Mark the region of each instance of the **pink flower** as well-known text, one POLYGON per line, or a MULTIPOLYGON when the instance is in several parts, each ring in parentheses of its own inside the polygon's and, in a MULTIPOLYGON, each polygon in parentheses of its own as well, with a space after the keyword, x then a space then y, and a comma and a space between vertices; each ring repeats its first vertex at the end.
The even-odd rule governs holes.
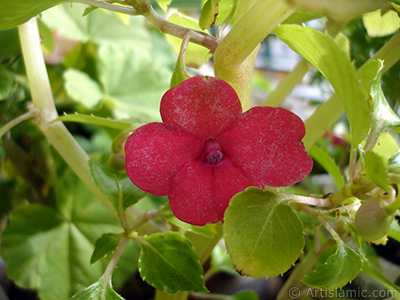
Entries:
POLYGON ((200 225, 221 221, 232 196, 250 186, 262 188, 266 185, 275 186, 289 186, 303 179, 312 169, 312 160, 306 153, 301 140, 305 133, 305 126, 299 117, 285 109, 268 107, 255 107, 243 113, 238 96, 230 85, 218 78, 197 76, 189 79, 166 92, 162 99, 160 111, 163 123, 149 123, 137 129, 128 139, 125 146, 127 171, 130 178, 138 187, 154 195, 168 195, 171 209, 178 219, 194 225, 200 225))

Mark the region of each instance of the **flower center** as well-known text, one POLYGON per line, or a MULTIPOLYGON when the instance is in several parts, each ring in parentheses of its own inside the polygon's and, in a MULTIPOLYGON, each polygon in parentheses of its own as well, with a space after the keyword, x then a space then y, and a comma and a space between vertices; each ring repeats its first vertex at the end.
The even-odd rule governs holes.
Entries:
POLYGON ((215 164, 217 163, 223 159, 223 155, 221 147, 217 141, 213 140, 208 140, 206 143, 204 152, 205 156, 204 156, 207 163, 211 164, 215 164))

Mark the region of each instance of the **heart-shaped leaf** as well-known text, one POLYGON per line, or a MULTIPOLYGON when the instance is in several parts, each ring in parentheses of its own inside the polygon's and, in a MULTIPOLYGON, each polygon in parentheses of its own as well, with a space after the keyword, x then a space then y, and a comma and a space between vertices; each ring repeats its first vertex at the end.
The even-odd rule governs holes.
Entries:
POLYGON ((288 203, 284 201, 279 195, 266 191, 251 187, 233 197, 225 213, 225 220, 224 227, 226 246, 234 266, 240 274, 257 278, 260 277, 274 277, 287 271, 297 259, 304 246, 303 225, 299 218, 288 203))

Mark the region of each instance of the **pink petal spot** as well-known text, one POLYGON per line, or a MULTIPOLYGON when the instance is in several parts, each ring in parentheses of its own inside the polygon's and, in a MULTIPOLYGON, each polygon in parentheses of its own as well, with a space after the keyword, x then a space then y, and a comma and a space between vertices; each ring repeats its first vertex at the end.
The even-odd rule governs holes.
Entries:
POLYGON ((179 129, 167 124, 159 123, 151 123, 138 128, 128 139, 125 146, 127 173, 131 180, 140 188, 154 195, 167 195, 170 189, 171 179, 174 170, 191 160, 199 158, 203 152, 204 144, 191 135, 179 129))
POLYGON ((225 127, 239 117, 242 112, 241 103, 235 91, 229 84, 218 78, 197 76, 189 79, 183 82, 177 86, 167 91, 162 98, 160 110, 161 115, 164 122, 181 128, 202 140, 214 139, 221 131, 225 127))
POLYGON ((281 108, 265 107, 255 107, 241 115, 239 119, 223 131, 217 139, 223 150, 230 159, 235 167, 242 171, 245 176, 261 184, 273 186, 288 186, 298 182, 308 175, 312 168, 313 164, 312 160, 307 154, 301 141, 305 133, 305 127, 303 122, 298 116, 287 110, 281 108))

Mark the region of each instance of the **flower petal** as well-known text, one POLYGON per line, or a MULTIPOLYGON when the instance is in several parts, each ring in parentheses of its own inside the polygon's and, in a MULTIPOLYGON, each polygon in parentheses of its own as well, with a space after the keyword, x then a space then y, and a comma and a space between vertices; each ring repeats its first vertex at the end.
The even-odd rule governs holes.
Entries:
POLYGON ((191 161, 178 169, 172 180, 171 189, 169 195, 171 210, 178 219, 191 224, 201 226, 207 223, 215 223, 223 219, 224 213, 228 205, 231 198, 237 193, 243 190, 247 187, 255 184, 240 174, 228 159, 225 159, 223 163, 219 164, 218 167, 211 167, 204 164, 201 160, 191 161))
POLYGON ((125 146, 127 172, 132 182, 142 189, 154 195, 167 195, 170 187, 171 176, 178 167, 191 160, 199 157, 203 151, 204 144, 191 135, 177 128, 167 124, 157 123, 151 123, 138 128, 128 139, 125 146))
POLYGON ((163 97, 161 102, 160 113, 164 122, 181 128, 192 134, 201 140, 213 139, 220 133, 222 129, 235 120, 242 112, 241 103, 234 89, 227 83, 219 78, 209 77, 195 76, 183 82, 177 86, 167 91, 163 97))
POLYGON ((305 133, 305 127, 303 122, 298 116, 287 110, 282 108, 264 107, 255 107, 241 115, 239 119, 224 130, 217 139, 226 155, 231 159, 232 163, 248 177, 261 184, 273 186, 288 186, 300 181, 309 174, 313 165, 312 159, 307 154, 301 141, 305 133))

